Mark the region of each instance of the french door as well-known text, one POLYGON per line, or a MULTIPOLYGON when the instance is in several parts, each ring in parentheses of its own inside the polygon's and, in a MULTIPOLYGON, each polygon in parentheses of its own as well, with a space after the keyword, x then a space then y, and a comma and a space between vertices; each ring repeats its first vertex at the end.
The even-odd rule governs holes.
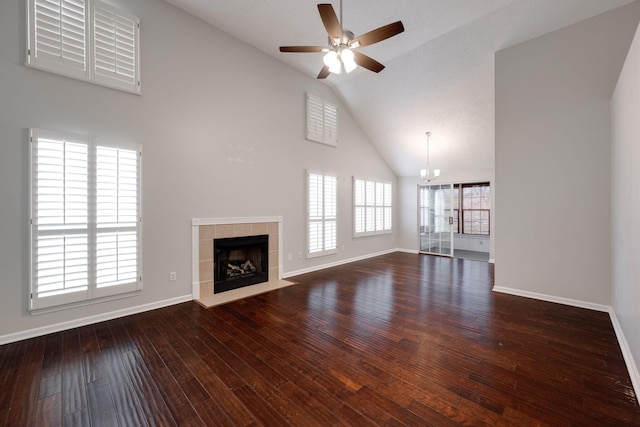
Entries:
POLYGON ((427 185, 418 187, 419 193, 419 228, 420 252, 452 257, 453 251, 453 184, 439 184, 437 185, 427 185))

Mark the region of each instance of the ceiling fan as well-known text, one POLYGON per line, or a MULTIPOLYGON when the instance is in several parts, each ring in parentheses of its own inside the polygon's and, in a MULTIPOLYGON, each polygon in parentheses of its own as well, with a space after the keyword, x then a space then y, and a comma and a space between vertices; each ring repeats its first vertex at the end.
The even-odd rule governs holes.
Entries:
POLYGON ((383 70, 385 66, 379 62, 355 49, 373 44, 394 36, 404 31, 404 27, 401 20, 378 28, 356 37, 352 32, 342 27, 342 2, 340 2, 340 21, 331 4, 317 4, 319 13, 329 38, 328 47, 318 46, 280 46, 280 52, 288 52, 309 53, 322 52, 326 53, 323 59, 325 65, 316 78, 325 79, 331 73, 340 74, 344 71, 349 74, 357 65, 377 73, 383 70))

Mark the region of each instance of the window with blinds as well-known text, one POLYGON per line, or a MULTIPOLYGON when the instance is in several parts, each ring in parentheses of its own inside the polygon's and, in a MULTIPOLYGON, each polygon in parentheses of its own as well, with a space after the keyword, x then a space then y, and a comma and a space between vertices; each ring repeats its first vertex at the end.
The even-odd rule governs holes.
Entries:
POLYGON ((136 90, 138 80, 138 18, 120 11, 101 2, 96 2, 94 10, 93 30, 94 56, 93 67, 95 80, 106 85, 117 87, 127 90, 136 90))
POLYGON ((337 178, 333 176, 310 172, 307 174, 308 214, 308 247, 307 256, 312 257, 331 254, 337 252, 337 178))
POLYGON ((140 93, 139 52, 139 19, 98 0, 28 0, 28 30, 27 65, 47 71, 138 94, 140 93))
POLYGON ((31 215, 31 309, 35 310, 141 290, 141 280, 140 151, 139 147, 123 147, 100 143, 91 137, 31 128, 31 183, 30 187, 31 215))
POLYGON ((338 143, 337 131, 338 121, 338 110, 336 105, 317 96, 307 93, 306 97, 307 101, 306 109, 307 125, 306 139, 313 141, 318 142, 337 147, 338 143))
POLYGON ((372 181, 361 179, 353 177, 353 184, 354 216, 354 224, 353 237, 359 237, 371 235, 392 233, 392 183, 372 181))

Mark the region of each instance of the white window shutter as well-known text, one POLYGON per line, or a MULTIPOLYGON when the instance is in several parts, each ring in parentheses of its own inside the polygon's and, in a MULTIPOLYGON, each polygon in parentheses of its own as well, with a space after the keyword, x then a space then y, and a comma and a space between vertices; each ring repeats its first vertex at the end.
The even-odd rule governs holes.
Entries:
POLYGON ((93 13, 93 77, 96 82, 132 92, 139 92, 139 18, 114 8, 100 1, 96 1, 93 13))
POLYGON ((86 17, 87 9, 85 0, 28 0, 29 37, 27 63, 33 66, 56 72, 70 77, 88 79, 87 50, 88 29, 86 17))
POLYGON ((338 141, 337 130, 338 124, 338 111, 337 106, 317 96, 307 93, 307 109, 306 113, 307 121, 307 125, 306 138, 311 141, 318 142, 333 146, 338 146, 338 141))
POLYGON ((324 251, 337 250, 337 178, 334 176, 324 176, 324 218, 325 222, 324 239, 324 251))
POLYGON ((88 138, 73 135, 33 129, 31 135, 32 142, 31 195, 32 296, 32 308, 42 308, 86 299, 88 290, 90 264, 89 257, 90 247, 88 233, 88 222, 89 184, 88 179, 89 161, 89 142, 88 138))
POLYGON ((127 148, 97 144, 92 137, 31 128, 30 198, 31 202, 31 275, 31 309, 36 310, 139 290, 141 286, 141 225, 140 200, 141 152, 138 146, 127 148))
POLYGON ((360 179, 353 178, 354 192, 354 235, 356 234, 365 232, 365 207, 364 209, 365 201, 365 181, 360 179))
POLYGON ((138 151, 98 145, 96 151, 96 226, 98 231, 96 238, 96 284, 98 288, 137 282, 138 276, 138 236, 136 230, 138 223, 138 208, 139 204, 138 187, 138 151))
POLYGON ((384 186, 384 230, 392 230, 392 187, 390 183, 385 183, 384 186))
POLYGON ((358 179, 353 177, 353 186, 354 220, 353 236, 357 237, 388 233, 392 232, 392 221, 391 217, 392 211, 391 184, 388 183, 358 179))
POLYGON ((307 175, 308 195, 308 256, 311 257, 333 253, 337 252, 337 177, 309 172, 307 175))
POLYGON ((338 145, 337 127, 338 125, 338 110, 336 105, 331 103, 327 101, 324 101, 324 143, 329 145, 336 146, 338 145))
POLYGON ((323 142, 324 136, 324 131, 323 116, 324 112, 323 107, 323 100, 320 98, 311 94, 307 93, 307 126, 306 139, 317 142, 323 142))

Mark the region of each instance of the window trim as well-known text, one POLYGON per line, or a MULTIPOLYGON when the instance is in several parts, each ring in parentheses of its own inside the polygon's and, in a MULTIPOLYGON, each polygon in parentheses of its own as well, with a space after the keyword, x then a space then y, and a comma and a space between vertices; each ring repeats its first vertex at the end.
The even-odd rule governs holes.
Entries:
POLYGON ((479 182, 457 183, 453 185, 454 190, 458 190, 458 202, 456 206, 453 210, 458 212, 457 219, 457 223, 454 229, 454 233, 462 236, 491 237, 491 200, 488 209, 484 208, 477 208, 463 209, 463 188, 478 187, 488 187, 491 195, 491 183, 488 181, 481 181, 479 182), (465 211, 488 211, 488 226, 487 233, 464 233, 464 215, 465 211))
POLYGON ((306 178, 306 247, 307 259, 315 258, 328 255, 336 254, 338 251, 338 206, 337 202, 338 196, 338 175, 319 171, 307 170, 306 178), (317 175, 322 177, 323 182, 322 187, 325 188, 325 178, 333 178, 335 182, 334 193, 335 198, 334 202, 335 216, 327 218, 325 210, 326 202, 324 189, 323 192, 323 199, 321 203, 323 211, 320 219, 311 219, 311 186, 311 175, 317 175), (322 236, 321 240, 323 249, 312 252, 310 235, 311 231, 311 224, 316 222, 322 222, 323 226, 322 236), (325 226, 327 222, 333 222, 335 225, 335 239, 333 248, 326 249, 326 239, 325 226))
POLYGON ((25 66, 48 72, 137 95, 141 95, 140 58, 140 19, 125 11, 114 7, 100 0, 77 0, 85 6, 83 10, 84 28, 84 56, 81 68, 79 61, 74 66, 67 61, 45 52, 41 55, 38 54, 36 39, 36 0, 27 0, 27 41, 25 66), (103 73, 96 73, 96 52, 95 25, 96 13, 100 10, 105 10, 122 18, 133 21, 134 49, 133 53, 134 73, 133 82, 129 83, 117 77, 118 73, 108 76, 103 73))
POLYGON ((352 178, 352 196, 353 218, 352 237, 356 238, 388 234, 393 234, 393 185, 391 181, 367 179, 354 176, 352 178), (358 208, 364 209, 364 223, 365 231, 357 231, 358 219, 358 208), (364 182, 364 192, 363 196, 364 204, 357 204, 358 197, 357 192, 358 181, 364 182), (372 183, 374 190, 373 199, 373 204, 368 204, 367 197, 367 183, 372 183), (366 229, 368 212, 372 212, 374 217, 373 219, 374 229, 367 231, 366 229), (382 221, 383 229, 377 229, 377 220, 379 209, 382 209, 383 215, 382 221), (382 187, 382 204, 378 204, 378 198, 377 193, 380 184, 382 187), (390 200, 388 204, 385 196, 387 185, 389 189, 389 196, 390 200), (390 217, 388 221, 389 227, 386 227, 386 212, 388 209, 390 217), (370 211, 366 208, 374 208, 370 211))
MULTIPOLYGON (((75 306, 90 304, 102 301, 122 298, 131 295, 137 295, 142 289, 142 199, 141 193, 142 183, 142 149, 139 144, 113 143, 100 141, 96 137, 65 132, 31 128, 29 132, 29 280, 29 311, 33 314, 60 310, 75 306), (35 206, 37 202, 37 154, 36 150, 39 145, 39 139, 56 139, 86 145, 87 149, 86 169, 87 185, 87 194, 86 207, 87 213, 86 224, 76 228, 86 230, 87 240, 86 270, 87 276, 87 288, 57 295, 39 296, 36 270, 37 266, 36 252, 38 239, 41 234, 64 235, 65 227, 53 226, 48 233, 38 229, 38 220, 35 206), (97 237, 101 230, 97 226, 97 211, 95 207, 97 202, 96 173, 97 146, 124 149, 136 152, 136 215, 134 225, 120 227, 136 232, 136 277, 134 281, 106 286, 98 286, 96 279, 96 259, 97 237)), ((108 229, 103 228, 103 233, 108 229)))

